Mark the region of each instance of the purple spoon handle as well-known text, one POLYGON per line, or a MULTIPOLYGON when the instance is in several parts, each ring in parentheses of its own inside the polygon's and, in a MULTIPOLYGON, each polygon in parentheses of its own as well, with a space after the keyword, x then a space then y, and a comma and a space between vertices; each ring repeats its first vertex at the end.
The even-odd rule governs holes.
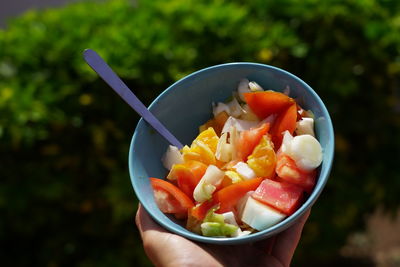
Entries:
POLYGON ((117 75, 103 59, 94 51, 90 49, 86 49, 83 54, 85 60, 90 67, 123 99, 142 117, 171 144, 181 149, 183 146, 168 130, 144 105, 133 93, 127 86, 117 75))

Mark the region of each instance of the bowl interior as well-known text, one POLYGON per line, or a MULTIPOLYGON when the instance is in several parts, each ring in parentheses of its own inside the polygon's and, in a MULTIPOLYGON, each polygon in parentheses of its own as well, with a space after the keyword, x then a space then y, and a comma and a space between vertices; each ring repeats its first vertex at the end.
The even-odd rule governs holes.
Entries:
POLYGON ((311 195, 295 213, 269 229, 240 238, 213 238, 200 236, 185 229, 181 223, 162 213, 154 202, 152 191, 148 177, 166 178, 167 170, 162 166, 161 159, 169 144, 142 119, 139 122, 133 136, 129 153, 129 167, 132 184, 139 201, 155 220, 165 228, 171 231, 197 241, 220 244, 236 244, 256 241, 275 234, 287 228, 307 210, 315 202, 322 190, 328 178, 332 163, 333 157, 334 140, 332 124, 327 110, 317 94, 305 83, 293 75, 280 69, 266 65, 251 63, 231 63, 211 67, 196 72, 180 80, 168 88, 150 105, 150 109, 159 120, 184 144, 190 145, 192 141, 198 134, 198 127, 212 117, 212 102, 226 101, 236 89, 240 79, 245 78, 255 81, 266 90, 282 91, 288 86, 290 90, 290 96, 296 99, 299 104, 305 109, 311 109, 315 116, 315 130, 324 152, 323 161, 319 169, 319 176, 317 184, 311 195))

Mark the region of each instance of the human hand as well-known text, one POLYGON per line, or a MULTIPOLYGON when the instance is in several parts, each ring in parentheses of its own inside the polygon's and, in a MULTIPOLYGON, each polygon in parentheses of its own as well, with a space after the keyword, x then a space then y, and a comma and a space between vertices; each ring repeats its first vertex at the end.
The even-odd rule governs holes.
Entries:
POLYGON ((288 229, 271 238, 253 243, 241 245, 217 245, 196 243, 181 236, 170 233, 158 225, 149 215, 140 204, 136 216, 136 224, 140 232, 146 254, 156 266, 260 266, 289 266, 296 248, 300 239, 303 227, 309 215, 309 211, 288 229))

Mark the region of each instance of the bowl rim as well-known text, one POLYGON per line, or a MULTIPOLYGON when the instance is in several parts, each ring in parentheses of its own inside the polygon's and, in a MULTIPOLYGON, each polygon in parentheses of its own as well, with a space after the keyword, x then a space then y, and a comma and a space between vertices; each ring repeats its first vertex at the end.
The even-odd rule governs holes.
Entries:
POLYGON ((132 164, 133 160, 133 148, 137 135, 138 130, 145 122, 142 117, 136 126, 130 143, 128 160, 129 172, 132 186, 137 197, 141 204, 153 219, 164 228, 173 233, 198 242, 225 245, 232 245, 258 241, 274 235, 288 228, 293 224, 312 207, 322 192, 329 178, 333 163, 334 157, 334 133, 332 121, 329 113, 325 105, 316 92, 305 82, 295 75, 287 71, 277 67, 265 64, 252 62, 231 62, 210 66, 191 73, 173 83, 156 97, 149 106, 150 111, 167 95, 178 85, 197 76, 198 75, 218 69, 237 66, 246 66, 264 68, 289 76, 289 78, 294 80, 302 85, 302 87, 309 91, 320 107, 328 126, 327 133, 331 139, 328 143, 324 153, 330 153, 325 157, 331 160, 324 164, 328 164, 323 173, 319 172, 318 180, 322 177, 322 181, 316 185, 312 192, 304 203, 292 214, 280 222, 264 230, 245 236, 233 238, 231 237, 207 237, 188 231, 190 230, 183 231, 173 226, 176 223, 170 224, 165 222, 154 215, 147 206, 143 196, 137 192, 137 184, 134 178, 134 173, 132 164))

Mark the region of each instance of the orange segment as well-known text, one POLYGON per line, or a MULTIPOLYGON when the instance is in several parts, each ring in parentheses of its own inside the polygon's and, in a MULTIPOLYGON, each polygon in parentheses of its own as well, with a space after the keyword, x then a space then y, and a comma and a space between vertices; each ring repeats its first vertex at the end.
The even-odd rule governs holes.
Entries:
POLYGON ((200 141, 197 141, 195 140, 192 145, 191 147, 191 151, 192 153, 196 153, 200 156, 199 161, 200 161, 208 165, 212 164, 215 165, 216 161, 215 155, 212 151, 209 146, 208 146, 204 143, 200 141))
POLYGON ((211 149, 212 153, 214 153, 216 152, 217 144, 219 139, 216 133, 212 127, 209 127, 208 129, 200 133, 197 137, 193 142, 194 143, 197 141, 199 141, 203 143, 209 147, 211 149))
POLYGON ((252 153, 248 158, 247 164, 252 168, 258 177, 271 178, 273 177, 275 173, 276 159, 276 155, 273 148, 273 144, 269 136, 270 135, 264 135, 259 144, 255 148, 252 153))
POLYGON ((182 153, 184 161, 185 162, 192 160, 201 161, 201 155, 198 153, 192 151, 192 149, 187 146, 184 146, 182 149, 182 153))
POLYGON ((212 127, 209 127, 208 129, 200 133, 194 141, 190 147, 186 146, 182 148, 182 152, 184 161, 194 160, 202 162, 208 165, 213 164, 214 166, 217 162, 215 156, 216 149, 219 138, 212 127))

